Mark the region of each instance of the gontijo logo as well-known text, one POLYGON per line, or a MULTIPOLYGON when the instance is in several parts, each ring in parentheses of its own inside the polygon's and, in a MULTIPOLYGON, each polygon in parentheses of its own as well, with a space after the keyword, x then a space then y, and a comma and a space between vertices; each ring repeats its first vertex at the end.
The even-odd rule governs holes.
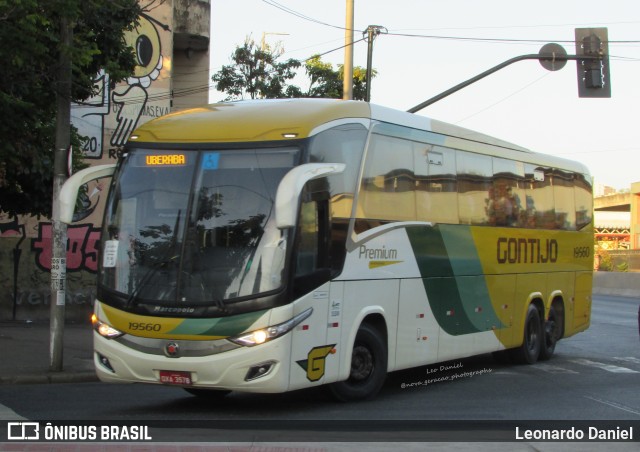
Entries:
POLYGON ((497 241, 497 262, 501 264, 510 263, 510 264, 543 263, 553 263, 557 262, 559 248, 557 240, 553 239, 523 238, 514 238, 500 237, 497 241))

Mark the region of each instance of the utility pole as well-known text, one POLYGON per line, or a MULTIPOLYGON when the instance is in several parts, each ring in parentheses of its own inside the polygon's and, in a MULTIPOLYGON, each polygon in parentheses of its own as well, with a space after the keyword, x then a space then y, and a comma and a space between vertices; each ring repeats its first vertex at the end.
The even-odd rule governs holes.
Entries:
POLYGON ((366 30, 367 36, 368 46, 367 61, 366 82, 366 86, 365 101, 368 102, 370 101, 371 84, 372 72, 372 64, 373 42, 375 38, 381 33, 383 29, 386 31, 386 28, 378 25, 369 25, 366 30))
POLYGON ((61 371, 63 366, 63 342, 65 314, 66 282, 66 264, 67 230, 66 225, 60 221, 60 210, 57 203, 61 188, 67 177, 67 162, 70 145, 70 115, 71 83, 71 66, 70 51, 73 33, 69 20, 63 13, 60 19, 60 32, 59 65, 57 73, 56 94, 57 109, 53 183, 52 227, 51 293, 50 304, 50 371, 61 371))
POLYGON ((343 100, 353 100, 353 50, 354 18, 354 0, 346 0, 346 11, 345 34, 345 50, 343 72, 344 77, 343 82, 343 100))

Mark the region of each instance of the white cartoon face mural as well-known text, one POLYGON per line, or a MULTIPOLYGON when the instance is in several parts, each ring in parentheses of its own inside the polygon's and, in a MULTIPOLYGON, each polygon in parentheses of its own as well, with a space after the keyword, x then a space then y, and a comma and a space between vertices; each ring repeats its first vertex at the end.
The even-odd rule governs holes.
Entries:
POLYGON ((122 146, 136 127, 145 108, 149 96, 147 90, 158 77, 163 66, 163 58, 161 52, 160 36, 154 24, 150 18, 144 16, 140 18, 138 27, 125 35, 127 43, 134 48, 138 64, 135 68, 134 75, 127 79, 127 86, 116 88, 112 94, 114 108, 117 112, 117 125, 110 142, 112 146, 122 146))
POLYGON ((155 105, 154 112, 159 111, 168 113, 169 109, 168 99, 169 87, 168 83, 158 86, 163 69, 170 70, 166 66, 167 57, 163 55, 163 39, 171 39, 171 29, 149 15, 144 14, 139 19, 138 26, 125 34, 126 41, 134 50, 137 64, 131 77, 110 91, 109 86, 109 75, 101 71, 96 80, 99 90, 98 94, 84 102, 72 105, 72 122, 78 129, 80 134, 89 138, 83 148, 86 159, 116 158, 117 149, 124 145, 132 132, 144 120, 145 112, 152 101, 155 105), (106 156, 104 142, 108 142, 109 152, 106 156), (153 101, 155 97, 164 101, 153 101))
MULTIPOLYGON (((125 40, 134 50, 137 63, 131 76, 111 90, 109 76, 103 71, 96 77, 96 84, 99 89, 96 95, 80 104, 72 104, 72 122, 82 136, 88 137, 83 149, 85 158, 100 160, 106 159, 111 161, 115 159, 133 131, 137 126, 149 119, 169 112, 169 84, 167 74, 171 67, 165 63, 171 60, 171 55, 163 55, 163 40, 169 43, 172 38, 170 28, 151 16, 145 14, 140 16, 137 27, 125 34, 125 40)), ((102 189, 100 181, 95 187, 86 187, 74 216, 74 221, 80 221, 88 218, 96 209, 102 189)), ((158 9, 153 12, 159 14, 158 9)), ((164 47, 171 49, 170 45, 164 47)))

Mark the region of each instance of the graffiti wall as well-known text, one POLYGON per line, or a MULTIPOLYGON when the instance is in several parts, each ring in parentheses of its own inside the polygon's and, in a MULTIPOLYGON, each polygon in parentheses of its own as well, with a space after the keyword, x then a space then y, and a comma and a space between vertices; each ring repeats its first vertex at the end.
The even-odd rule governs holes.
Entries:
MULTIPOLYGON (((138 27, 127 35, 127 42, 134 48, 138 63, 132 76, 112 89, 108 74, 100 73, 95 80, 99 91, 97 95, 79 104, 72 105, 72 122, 88 139, 83 150, 87 162, 91 165, 115 163, 132 131, 139 125, 151 119, 169 113, 170 107, 173 38, 172 33, 173 11, 172 2, 165 2, 140 18, 138 27)), ((0 210, 0 320, 40 320, 49 319, 51 253, 51 224, 49 219, 28 217, 10 217, 0 210)), ((106 179, 89 183, 81 200, 82 209, 74 215, 74 223, 68 227, 67 260, 66 315, 68 321, 86 322, 92 310, 96 289, 96 276, 100 243, 100 225, 110 180, 106 179)))

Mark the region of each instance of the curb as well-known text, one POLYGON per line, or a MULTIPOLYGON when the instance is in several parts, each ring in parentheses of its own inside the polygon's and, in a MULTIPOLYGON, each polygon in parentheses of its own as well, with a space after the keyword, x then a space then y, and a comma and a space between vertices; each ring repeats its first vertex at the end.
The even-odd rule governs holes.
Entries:
POLYGON ((58 373, 56 372, 48 372, 40 374, 24 374, 12 376, 0 377, 0 385, 15 384, 25 385, 30 384, 51 384, 74 383, 94 382, 99 381, 95 371, 82 371, 73 373, 65 372, 58 373))

